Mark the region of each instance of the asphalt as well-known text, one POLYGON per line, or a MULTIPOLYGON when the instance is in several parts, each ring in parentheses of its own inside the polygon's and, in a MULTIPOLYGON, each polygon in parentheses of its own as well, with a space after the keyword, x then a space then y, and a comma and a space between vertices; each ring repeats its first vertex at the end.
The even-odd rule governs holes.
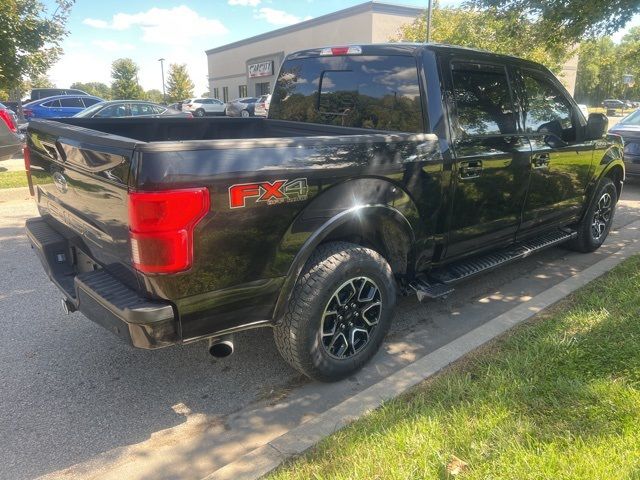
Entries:
MULTIPOLYGON (((134 350, 79 314, 64 316, 59 305, 60 295, 44 274, 23 233, 24 219, 37 214, 33 203, 23 201, 23 191, 5 194, 0 201, 0 325, 4 339, 0 354, 0 478, 20 479, 46 475, 51 478, 200 478, 249 451, 322 412, 414 361, 591 265, 623 246, 629 237, 614 231, 601 251, 584 256, 556 247, 461 285, 448 299, 419 304, 412 297, 401 300, 386 347, 364 371, 345 381, 325 386, 304 380, 280 359, 269 330, 250 331, 236 336, 236 354, 220 362, 209 357, 202 343, 150 352, 134 350)), ((627 184, 615 221, 616 230, 640 219, 640 186, 627 184)))

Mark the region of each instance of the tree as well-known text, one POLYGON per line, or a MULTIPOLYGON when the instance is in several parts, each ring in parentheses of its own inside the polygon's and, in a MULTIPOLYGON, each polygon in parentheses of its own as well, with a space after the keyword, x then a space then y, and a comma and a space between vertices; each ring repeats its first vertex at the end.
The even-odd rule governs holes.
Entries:
POLYGON ((171 64, 169 68, 167 83, 167 96, 169 101, 174 102, 193 96, 194 84, 191 80, 187 71, 186 64, 171 64))
POLYGON ((112 64, 112 69, 111 73, 113 80, 111 90, 113 99, 142 99, 144 94, 143 90, 139 84, 137 76, 139 68, 135 62, 129 58, 116 59, 112 64))
POLYGON ((39 75, 31 78, 25 83, 28 84, 28 89, 37 88, 55 88, 54 84, 47 76, 43 74, 44 75, 39 75))
POLYGON ((35 78, 46 73, 50 66, 58 59, 62 52, 61 43, 67 33, 66 26, 69 14, 74 0, 55 0, 56 9, 52 15, 40 0, 1 0, 0 5, 0 91, 13 92, 13 97, 19 99, 25 87, 24 80, 28 77, 35 78))
POLYGON ((104 83, 100 82, 89 82, 85 83, 81 82, 75 82, 69 87, 73 89, 78 89, 84 91, 89 94, 99 97, 106 100, 110 100, 112 98, 111 89, 109 86, 104 83))
POLYGON ((610 37, 603 37, 587 40, 580 45, 575 98, 581 103, 592 105, 599 105, 604 99, 611 98, 630 99, 635 100, 640 98, 640 64, 637 60, 640 49, 640 27, 634 27, 624 36, 619 44, 614 43, 610 37), (633 86, 625 86, 622 79, 624 74, 630 74, 634 76, 635 82, 633 86))
POLYGON ((545 35, 553 42, 567 42, 574 43, 584 38, 614 33, 626 25, 635 13, 640 13, 640 2, 636 0, 539 0, 472 0, 474 5, 483 8, 493 8, 500 16, 517 14, 523 18, 536 18, 540 24, 545 35))
POLYGON ((146 100, 156 103, 161 103, 164 101, 162 92, 160 90, 156 89, 153 89, 146 91, 144 96, 146 100))
MULTIPOLYGON (((535 21, 516 14, 498 15, 494 8, 482 9, 470 8, 441 8, 437 6, 433 10, 431 35, 432 41, 482 49, 494 52, 518 56, 542 63, 555 71, 559 71, 570 53, 570 47, 565 44, 550 44, 540 37, 539 26, 535 21)), ((426 13, 419 17, 412 23, 402 27, 396 39, 401 41, 422 42, 426 41, 426 13)))

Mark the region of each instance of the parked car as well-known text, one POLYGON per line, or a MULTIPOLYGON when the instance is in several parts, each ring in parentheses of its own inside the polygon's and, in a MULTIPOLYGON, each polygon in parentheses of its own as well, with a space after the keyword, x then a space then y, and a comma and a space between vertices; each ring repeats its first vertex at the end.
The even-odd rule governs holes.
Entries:
POLYGON ((208 98, 198 98, 196 99, 187 99, 182 102, 182 111, 186 111, 190 112, 197 117, 203 117, 207 115, 225 115, 225 103, 218 99, 208 98))
POLYGON ((620 135, 624 141, 624 161, 626 168, 627 175, 640 176, 640 110, 636 110, 619 121, 615 126, 611 128, 610 133, 620 135))
POLYGON ((254 111, 254 115, 258 117, 268 117, 268 111, 271 98, 271 95, 262 95, 255 104, 254 111))
POLYGON ((78 89, 74 89, 46 88, 36 88, 31 90, 30 100, 32 101, 39 100, 50 97, 55 96, 70 96, 68 95, 77 96, 81 95, 84 96, 88 96, 89 94, 83 91, 78 89))
POLYGON ((4 104, 0 103, 0 160, 8 159, 19 153, 22 148, 22 139, 17 129, 17 118, 14 112, 6 107, 4 104))
POLYGON ((194 116, 189 112, 183 112, 156 104, 150 102, 135 100, 115 100, 113 101, 106 101, 100 102, 74 115, 75 117, 94 118, 115 118, 138 117, 148 117, 175 116, 192 118, 194 116))
POLYGON ((71 118, 30 122, 27 141, 32 167, 51 177, 35 187, 40 216, 27 221, 27 234, 48 275, 60 290, 66 311, 79 311, 136 347, 153 348, 207 339, 209 352, 219 357, 233 352, 233 332, 271 326, 280 353, 293 367, 311 378, 328 381, 350 376, 376 353, 390 327, 397 292, 414 293, 419 300, 447 295, 463 280, 559 243, 584 253, 599 249, 609 233, 624 179, 621 138, 606 135, 607 117, 594 113, 584 120, 572 98, 551 71, 538 63, 485 52, 434 44, 388 44, 312 49, 288 55, 281 66, 267 118, 207 118, 195 124, 184 118, 118 119, 71 118))
POLYGON ((59 95, 30 102, 23 106, 23 111, 25 118, 29 121, 35 118, 53 118, 70 117, 95 104, 104 100, 97 97, 85 95, 59 95))
POLYGON ((620 109, 625 108, 625 104, 626 103, 621 100, 613 99, 605 99, 602 104, 604 108, 611 109, 620 109))
POLYGON ((244 97, 235 99, 227 103, 226 108, 226 115, 230 117, 241 117, 245 118, 249 117, 254 116, 255 112, 255 105, 259 98, 253 97, 244 97))
POLYGON ((589 115, 589 111, 587 105, 583 104, 578 104, 579 109, 583 115, 585 119, 588 119, 589 115))

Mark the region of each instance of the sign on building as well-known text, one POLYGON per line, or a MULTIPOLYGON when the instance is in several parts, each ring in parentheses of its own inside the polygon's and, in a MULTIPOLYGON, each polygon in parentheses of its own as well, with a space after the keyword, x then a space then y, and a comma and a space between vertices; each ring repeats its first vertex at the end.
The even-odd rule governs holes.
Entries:
POLYGON ((269 76, 273 75, 273 61, 267 61, 254 64, 250 64, 248 67, 248 74, 249 78, 253 78, 260 77, 269 76))

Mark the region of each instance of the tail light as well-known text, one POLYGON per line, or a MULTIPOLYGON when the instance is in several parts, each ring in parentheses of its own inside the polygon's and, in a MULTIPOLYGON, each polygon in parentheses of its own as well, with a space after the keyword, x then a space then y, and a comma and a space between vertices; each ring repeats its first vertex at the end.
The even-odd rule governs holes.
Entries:
POLYGON ((17 126, 15 122, 13 117, 9 111, 4 109, 0 109, 0 117, 6 124, 9 129, 13 132, 17 132, 17 126))
POLYGON ((130 192, 128 197, 129 223, 133 266, 142 273, 176 273, 187 270, 192 266, 194 249, 193 242, 193 232, 196 226, 208 212, 210 207, 209 191, 205 188, 188 189, 154 192, 130 192))
POLYGON ((346 46, 344 47, 331 47, 323 48, 320 52, 320 56, 330 56, 353 55, 358 55, 362 54, 362 48, 359 46, 346 46))
POLYGON ((23 108, 23 115, 26 117, 30 117, 34 114, 33 113, 32 109, 27 108, 23 108))

